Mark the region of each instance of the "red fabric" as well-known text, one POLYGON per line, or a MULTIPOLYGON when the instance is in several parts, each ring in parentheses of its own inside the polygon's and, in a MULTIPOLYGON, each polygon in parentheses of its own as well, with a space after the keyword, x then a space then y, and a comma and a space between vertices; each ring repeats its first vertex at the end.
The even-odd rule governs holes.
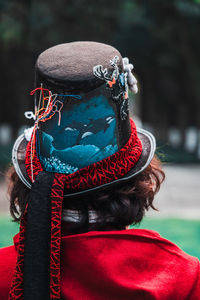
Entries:
POLYGON ((9 300, 13 300, 22 299, 23 295, 23 276, 24 256, 25 239, 26 225, 26 210, 25 213, 21 220, 20 225, 20 232, 18 235, 17 244, 18 242, 18 256, 16 261, 16 265, 13 278, 11 287, 9 295, 9 300))
MULTIPOLYGON (((123 177, 130 171, 139 159, 142 151, 142 145, 140 140, 137 135, 136 127, 133 121, 134 120, 130 120, 131 124, 131 134, 129 140, 124 147, 114 154, 105 159, 81 169, 71 174, 65 176, 65 190, 69 189, 70 190, 80 191, 102 185, 123 177)), ((32 150, 35 154, 32 162, 33 174, 33 178, 35 179, 38 173, 42 171, 42 167, 36 153, 35 149, 32 150)), ((31 159, 31 141, 27 145, 26 160, 26 167, 30 180, 32 180, 31 159)))
MULTIPOLYGON (((61 283, 62 299, 75 300, 79 299, 84 300, 108 300, 141 299, 180 300, 185 299, 192 300, 196 300, 200 299, 200 276, 199 263, 198 259, 190 256, 185 253, 172 243, 164 239, 154 232, 149 230, 132 229, 120 231, 94 232, 62 237, 61 266, 61 283)), ((0 300, 7 300, 13 272, 16 260, 16 247, 18 247, 17 236, 15 238, 15 246, 0 249, 0 300)))
POLYGON ((0 251, 0 299, 3 300, 7 300, 9 295, 9 290, 11 285, 11 281, 14 273, 16 261, 17 259, 17 254, 16 250, 14 246, 9 246, 11 247, 1 248, 0 251))

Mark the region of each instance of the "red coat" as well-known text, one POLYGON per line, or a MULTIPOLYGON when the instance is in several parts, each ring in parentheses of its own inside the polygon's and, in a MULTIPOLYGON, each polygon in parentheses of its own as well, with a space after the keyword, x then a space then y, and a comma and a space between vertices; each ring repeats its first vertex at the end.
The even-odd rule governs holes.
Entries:
MULTIPOLYGON (((82 234, 66 236, 62 237, 61 263, 62 285, 61 283, 63 299, 73 300, 107 300, 144 299, 176 300, 189 299, 193 300, 200 299, 200 271, 198 259, 188 255, 181 250, 176 245, 161 237, 158 233, 148 230, 132 229, 130 230, 117 231, 91 232, 82 234)), ((8 298, 8 293, 15 264, 17 252, 18 234, 14 239, 16 245, 0 249, 0 299, 4 300, 8 298)))

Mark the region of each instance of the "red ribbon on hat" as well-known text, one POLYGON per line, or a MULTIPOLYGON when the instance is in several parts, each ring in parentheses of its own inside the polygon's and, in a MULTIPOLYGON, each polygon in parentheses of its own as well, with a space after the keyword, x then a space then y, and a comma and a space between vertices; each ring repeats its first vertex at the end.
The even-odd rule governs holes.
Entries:
MULTIPOLYGON (((136 126, 133 120, 130 118, 131 130, 131 134, 129 139, 127 143, 119 151, 108 157, 102 160, 81 169, 71 174, 65 174, 65 188, 66 194, 68 189, 76 191, 81 191, 105 184, 113 181, 123 177, 131 170, 138 160, 141 154, 142 150, 142 144, 137 134, 136 126)), ((30 140, 27 146, 26 159, 25 163, 27 172, 31 181, 32 181, 32 167, 33 169, 33 180, 37 176, 39 172, 44 171, 38 157, 36 154, 31 162, 31 142, 30 140)), ((36 149, 32 150, 36 153, 36 149)))

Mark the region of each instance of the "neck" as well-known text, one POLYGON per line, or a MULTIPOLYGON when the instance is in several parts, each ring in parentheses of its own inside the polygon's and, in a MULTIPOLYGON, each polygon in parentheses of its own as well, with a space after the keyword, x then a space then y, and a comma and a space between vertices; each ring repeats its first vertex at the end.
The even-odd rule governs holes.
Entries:
POLYGON ((65 209, 63 210, 62 219, 62 236, 73 234, 77 234, 84 233, 91 231, 106 231, 123 230, 127 228, 125 226, 117 225, 112 223, 113 218, 111 217, 107 218, 106 222, 101 222, 98 218, 98 216, 96 212, 92 210, 89 210, 88 215, 88 220, 84 220, 82 215, 77 211, 75 210, 65 209))

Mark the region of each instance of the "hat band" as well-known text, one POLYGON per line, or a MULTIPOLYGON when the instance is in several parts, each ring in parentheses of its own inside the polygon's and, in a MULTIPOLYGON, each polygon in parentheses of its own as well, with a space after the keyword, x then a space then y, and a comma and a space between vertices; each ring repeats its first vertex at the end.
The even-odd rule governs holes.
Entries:
MULTIPOLYGON (((130 120, 131 128, 131 134, 129 139, 125 146, 118 151, 112 155, 102 160, 81 169, 71 174, 63 174, 65 181, 65 190, 66 194, 69 192, 75 192, 82 191, 106 184, 121 178, 123 177, 132 169, 139 159, 142 152, 142 144, 140 140, 137 135, 136 125, 133 120, 130 120)), ((32 143, 32 138, 27 145, 26 158, 25 163, 27 172, 31 182, 34 182, 36 177, 43 169, 41 164, 37 155, 36 149, 31 149, 31 145, 36 148, 36 145, 32 143), (31 156, 32 152, 35 153, 34 157, 31 156)))

